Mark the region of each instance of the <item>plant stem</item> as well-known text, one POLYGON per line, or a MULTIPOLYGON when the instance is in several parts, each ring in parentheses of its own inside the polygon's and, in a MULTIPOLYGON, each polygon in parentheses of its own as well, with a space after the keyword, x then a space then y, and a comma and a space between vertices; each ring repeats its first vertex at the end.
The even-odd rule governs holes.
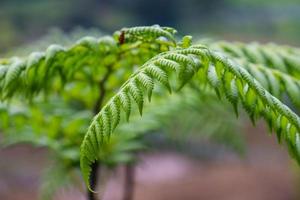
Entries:
MULTIPOLYGON (((95 164, 94 162, 91 168, 92 168, 90 179, 90 185, 92 190, 95 191, 97 184, 98 175, 99 175, 98 173, 100 170, 99 162, 95 162, 95 164)), ((88 191, 88 200, 97 200, 96 194, 94 192, 90 191, 88 191)))
POLYGON ((123 200, 131 200, 133 199, 134 189, 135 170, 135 166, 132 164, 127 164, 125 167, 125 178, 124 189, 124 193, 123 200))
POLYGON ((105 83, 106 83, 108 79, 112 72, 112 68, 113 67, 109 66, 107 67, 107 71, 103 78, 99 81, 98 88, 99 86, 99 94, 100 94, 98 98, 95 103, 95 105, 93 109, 93 113, 95 114, 99 114, 97 113, 100 112, 102 106, 106 93, 105 83))
MULTIPOLYGON (((97 113, 100 112, 104 99, 105 99, 106 91, 105 85, 108 79, 112 72, 112 68, 113 67, 109 66, 107 67, 107 71, 103 78, 100 80, 98 85, 99 89, 99 96, 95 103, 93 110, 94 115, 95 114, 99 114, 97 113)), ((96 162, 92 164, 91 169, 92 167, 90 178, 90 186, 93 191, 97 190, 96 189, 97 184, 98 180, 98 171, 100 171, 100 164, 97 160, 96 162)), ((87 192, 87 196, 88 200, 97 200, 96 194, 93 192, 88 190, 87 192)))

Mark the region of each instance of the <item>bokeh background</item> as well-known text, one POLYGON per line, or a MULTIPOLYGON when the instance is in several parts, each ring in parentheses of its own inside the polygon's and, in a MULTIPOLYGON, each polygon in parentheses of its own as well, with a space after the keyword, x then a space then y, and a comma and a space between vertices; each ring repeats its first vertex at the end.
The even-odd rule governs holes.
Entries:
POLYGON ((113 31, 125 26, 148 25, 158 24, 172 26, 178 29, 181 34, 189 33, 193 33, 237 40, 249 40, 278 41, 282 43, 288 43, 295 44, 299 43, 300 26, 299 22, 300 14, 300 5, 298 0, 188 0, 184 1, 176 0, 154 0, 150 1, 138 0, 25 0, 1 0, 0 5, 0 25, 1 29, 0 36, 1 52, 15 46, 32 41, 48 33, 51 28, 58 28, 68 32, 79 26, 85 28, 96 27, 104 31, 113 31))
MULTIPOLYGON (((149 25, 157 24, 175 27, 181 35, 190 34, 199 38, 204 37, 231 40, 245 41, 276 42, 280 44, 300 45, 300 0, 153 0, 149 1, 137 0, 0 0, 0 54, 4 56, 20 51, 20 47, 30 46, 33 42, 47 40, 54 41, 58 34, 61 38, 62 32, 66 35, 76 32, 96 34, 100 32, 109 33, 126 26, 149 25)), ((188 153, 168 148, 142 156, 137 170, 135 199, 142 200, 174 200, 179 199, 196 200, 200 199, 219 200, 268 200, 293 200, 300 199, 300 171, 294 162, 289 159, 285 148, 279 147, 274 136, 268 135, 266 127, 260 122, 254 129, 247 118, 241 121, 241 134, 245 141, 245 149, 239 152, 225 148, 208 140, 200 140, 201 147, 196 150, 190 149, 188 153)), ((34 148, 28 145, 20 145, 0 150, 0 199, 6 200, 37 199, 41 173, 49 163, 47 156, 47 150, 34 148)), ((117 172, 111 175, 105 193, 105 200, 121 199, 123 170, 121 167, 117 172)), ((84 199, 84 192, 72 187, 61 191, 56 195, 54 199, 84 199)))

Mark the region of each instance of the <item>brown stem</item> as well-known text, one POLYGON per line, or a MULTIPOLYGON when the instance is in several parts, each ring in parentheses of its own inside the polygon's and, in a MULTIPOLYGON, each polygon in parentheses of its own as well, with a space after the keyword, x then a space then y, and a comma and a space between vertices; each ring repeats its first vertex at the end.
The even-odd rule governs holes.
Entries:
MULTIPOLYGON (((100 170, 99 162, 94 162, 96 163, 93 163, 92 167, 90 179, 90 183, 89 183, 92 190, 95 191, 97 184, 98 175, 99 175, 98 173, 100 170)), ((88 190, 88 200, 97 200, 96 193, 93 192, 88 190)))
POLYGON ((124 193, 123 200, 131 200, 133 199, 134 189, 135 170, 135 166, 132 164, 127 164, 125 167, 125 178, 124 189, 124 193))
MULTIPOLYGON (((105 85, 108 79, 112 72, 112 68, 113 67, 109 66, 107 67, 107 71, 104 77, 100 80, 98 85, 99 89, 99 96, 95 103, 93 110, 93 113, 96 114, 100 111, 106 94, 106 90, 105 85)), ((96 193, 92 192, 93 191, 95 191, 97 186, 99 172, 97 171, 100 171, 100 164, 97 160, 96 162, 92 164, 91 169, 92 167, 90 178, 90 186, 92 190, 92 191, 88 190, 87 192, 87 196, 88 200, 97 200, 96 193)))
POLYGON ((99 89, 99 94, 100 94, 97 100, 96 101, 95 105, 93 110, 94 114, 98 114, 98 112, 100 112, 102 106, 106 93, 105 83, 106 83, 108 79, 112 72, 112 67, 110 66, 107 67, 107 71, 106 73, 102 79, 103 80, 100 80, 98 85, 99 89))

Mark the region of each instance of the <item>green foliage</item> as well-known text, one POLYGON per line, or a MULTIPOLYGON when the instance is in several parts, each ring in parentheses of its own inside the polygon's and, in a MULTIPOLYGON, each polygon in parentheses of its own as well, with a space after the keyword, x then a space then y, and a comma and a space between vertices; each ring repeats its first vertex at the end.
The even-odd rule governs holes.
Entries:
POLYGON ((150 102, 152 92, 155 84, 160 83, 166 87, 171 92, 171 86, 169 80, 170 73, 176 73, 176 78, 179 83, 179 89, 187 82, 199 71, 195 78, 204 80, 214 88, 219 96, 226 96, 235 108, 240 101, 254 123, 258 117, 262 117, 268 122, 270 129, 274 128, 278 135, 279 142, 283 137, 286 141, 293 157, 300 161, 299 156, 300 150, 298 145, 298 141, 300 125, 300 120, 298 116, 261 86, 259 82, 237 63, 222 54, 210 50, 203 46, 196 45, 186 48, 179 48, 157 55, 140 67, 121 87, 117 94, 112 97, 109 101, 102 109, 100 113, 95 116, 88 130, 81 147, 81 168, 87 184, 90 173, 90 166, 94 161, 98 159, 98 154, 103 138, 109 137, 119 123, 122 110, 126 113, 127 120, 130 115, 132 102, 136 103, 142 115, 144 100, 144 93, 146 92, 150 102))
MULTIPOLYGON (((225 99, 233 105, 235 113, 239 114, 239 104, 247 113, 254 124, 259 118, 264 118, 271 130, 276 131, 279 142, 285 141, 293 158, 300 162, 300 119, 292 110, 280 101, 287 94, 298 109, 300 105, 299 96, 299 80, 300 72, 299 49, 285 46, 216 42, 203 42, 193 45, 190 36, 185 36, 178 43, 174 35, 176 31, 172 28, 156 26, 125 28, 109 36, 99 38, 87 37, 79 40, 70 46, 50 45, 45 52, 35 52, 26 57, 16 57, 0 60, 0 96, 4 103, 0 112, 2 121, 1 127, 7 144, 22 142, 29 142, 39 146, 46 146, 54 152, 57 162, 63 163, 57 174, 64 170, 76 170, 79 166, 79 160, 84 179, 88 187, 92 163, 98 161, 111 168, 122 163, 134 163, 136 153, 145 149, 145 133, 156 131, 166 132, 171 134, 175 131, 167 128, 176 120, 183 122, 187 117, 177 115, 187 109, 190 116, 197 116, 197 125, 203 128, 203 132, 216 136, 215 140, 222 138, 233 141, 239 136, 229 136, 228 132, 236 132, 228 127, 235 127, 232 116, 226 118, 227 128, 219 117, 221 113, 227 116, 225 99), (212 90, 217 94, 218 100, 212 97, 212 90), (166 95, 166 90, 176 94, 166 95), (208 118, 214 121, 209 125, 208 118), (96 114, 91 122, 92 114, 96 114), (78 149, 81 142, 80 155, 78 149), (45 126, 52 127, 45 130, 45 126), (147 95, 148 102, 144 100, 147 95), (31 100, 27 103, 24 99, 31 100)), ((182 124, 182 131, 189 132, 188 128, 182 124)), ((184 137, 178 139, 183 141, 184 137)))
POLYGON ((298 48, 294 48, 287 46, 283 46, 277 45, 272 43, 263 45, 256 43, 245 44, 240 42, 232 43, 223 41, 209 44, 208 44, 211 48, 225 53, 230 56, 247 60, 249 62, 257 64, 261 64, 266 67, 276 69, 289 74, 299 79, 300 73, 300 58, 299 60, 300 51, 298 48))
POLYGON ((151 28, 147 27, 130 29, 126 31, 126 36, 125 40, 131 40, 131 45, 125 44, 120 46, 114 38, 109 36, 100 38, 86 37, 81 39, 70 47, 65 47, 58 45, 50 45, 45 52, 33 52, 28 57, 22 58, 16 58, 0 60, 0 92, 2 100, 9 98, 19 93, 29 98, 41 91, 47 92, 61 90, 65 84, 75 80, 87 80, 96 82, 99 75, 104 74, 108 66, 118 69, 122 66, 126 69, 126 66, 131 67, 135 64, 146 60, 162 50, 168 50, 168 46, 173 44, 173 42, 163 41, 156 39, 161 36, 165 36, 174 41, 172 34, 175 32, 170 28, 161 28, 156 26, 151 28), (150 30, 146 36, 142 40, 137 36, 148 30, 150 30), (123 60, 122 57, 130 57, 136 57, 132 59, 123 60), (138 35, 131 38, 131 34, 138 35), (95 73, 98 76, 94 77, 95 73))
POLYGON ((298 48, 294 48, 287 46, 281 46, 274 44, 269 44, 263 45, 256 43, 245 44, 243 43, 231 43, 222 41, 220 42, 215 42, 208 44, 212 49, 226 53, 229 57, 234 57, 237 62, 246 69, 253 76, 262 84, 262 86, 272 93, 275 96, 281 99, 283 95, 287 93, 290 98, 295 105, 299 108, 299 95, 298 91, 300 86, 299 78, 300 80, 300 58, 299 60, 300 51, 298 48))

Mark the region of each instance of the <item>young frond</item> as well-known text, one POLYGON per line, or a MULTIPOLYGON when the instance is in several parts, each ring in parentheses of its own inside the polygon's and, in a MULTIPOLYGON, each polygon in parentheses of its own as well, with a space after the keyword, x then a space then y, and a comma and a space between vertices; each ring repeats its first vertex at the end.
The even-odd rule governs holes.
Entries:
POLYGON ((125 28, 121 29, 121 31, 116 33, 117 37, 121 40, 125 40, 124 41, 120 41, 121 43, 128 42, 133 42, 139 40, 143 41, 147 41, 160 38, 161 37, 163 37, 172 42, 173 42, 175 46, 175 40, 174 35, 177 31, 174 29, 170 27, 162 27, 158 25, 155 25, 151 26, 142 26, 130 28, 125 28), (120 36, 124 38, 120 39, 120 36))
MULTIPOLYGON (((239 101, 254 122, 258 117, 262 117, 267 121, 271 128, 274 128, 277 134, 286 141, 293 157, 300 161, 300 151, 298 142, 299 138, 300 124, 300 120, 298 116, 286 106, 273 96, 244 68, 240 66, 240 64, 218 52, 210 50, 202 46, 197 45, 186 48, 178 48, 158 55, 147 62, 123 84, 118 93, 114 96, 111 99, 95 117, 90 126, 81 146, 81 167, 85 181, 89 186, 90 165, 94 162, 99 159, 99 149, 94 149, 92 141, 93 135, 102 133, 103 137, 108 139, 112 132, 111 128, 112 124, 116 125, 116 121, 107 116, 107 110, 118 104, 126 114, 128 119, 130 115, 132 101, 135 102, 141 111, 143 107, 143 95, 146 90, 148 92, 153 90, 153 85, 160 83, 171 91, 171 85, 169 81, 171 74, 177 74, 176 81, 186 83, 194 76, 195 79, 201 79, 201 77, 206 77, 206 82, 212 86, 220 97, 225 96, 235 107, 239 101), (95 126, 103 127, 101 131, 95 132, 95 126), (146 83, 145 74, 147 74, 147 85, 146 83), (166 60, 172 61, 167 64, 166 60), (180 73, 176 73, 178 69, 180 73)), ((115 110, 117 117, 121 114, 122 110, 115 110)))

